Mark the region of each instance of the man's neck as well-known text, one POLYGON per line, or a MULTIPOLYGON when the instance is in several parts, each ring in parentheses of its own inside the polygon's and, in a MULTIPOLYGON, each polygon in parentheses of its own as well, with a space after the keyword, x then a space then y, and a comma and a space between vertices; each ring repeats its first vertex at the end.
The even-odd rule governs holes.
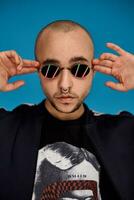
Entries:
POLYGON ((48 112, 54 117, 60 120, 74 120, 80 118, 84 112, 84 107, 82 103, 81 105, 78 109, 71 113, 64 113, 57 110, 52 106, 48 100, 46 100, 44 105, 48 112))

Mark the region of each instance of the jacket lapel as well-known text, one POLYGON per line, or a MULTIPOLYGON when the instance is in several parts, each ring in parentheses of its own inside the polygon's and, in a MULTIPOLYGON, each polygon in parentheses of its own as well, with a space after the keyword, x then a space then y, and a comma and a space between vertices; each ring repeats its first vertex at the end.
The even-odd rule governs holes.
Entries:
POLYGON ((16 178, 17 187, 18 189, 16 193, 16 199, 23 200, 27 200, 31 199, 33 190, 35 172, 36 170, 36 164, 40 140, 41 128, 43 117, 39 116, 34 118, 34 117, 30 120, 23 119, 21 122, 19 129, 18 136, 16 139, 16 143, 14 146, 14 155, 13 153, 14 158, 14 162, 12 163, 13 167, 12 169, 16 171, 12 174, 16 174, 17 175, 13 178, 16 178))

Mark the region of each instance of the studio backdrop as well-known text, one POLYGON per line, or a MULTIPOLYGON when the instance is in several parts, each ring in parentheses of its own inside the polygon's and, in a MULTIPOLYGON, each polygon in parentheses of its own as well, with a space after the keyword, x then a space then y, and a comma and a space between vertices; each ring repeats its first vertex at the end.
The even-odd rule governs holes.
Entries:
MULTIPOLYGON (((0 51, 11 50, 17 51, 23 58, 30 59, 34 59, 34 45, 36 37, 42 27, 55 20, 67 19, 75 21, 86 27, 91 34, 93 38, 95 46, 95 57, 98 57, 103 52, 112 52, 106 48, 106 42, 112 42, 117 44, 129 52, 134 53, 134 11, 133 13, 134 4, 134 0, 73 0, 66 0, 68 1, 60 0, 22 0, 0 0, 0 51)), ((111 77, 98 73, 96 73, 91 92, 85 101, 90 108, 100 112, 109 113, 116 113, 122 110, 127 110, 134 113, 134 91, 124 92, 118 92, 106 87, 104 84, 106 81, 111 79, 111 77)), ((23 79, 25 82, 24 86, 14 91, 8 92, 0 92, 0 106, 5 108, 11 110, 19 104, 26 103, 38 104, 44 97, 41 87, 38 75, 37 73, 33 73, 14 77, 9 80, 11 81, 23 79)))

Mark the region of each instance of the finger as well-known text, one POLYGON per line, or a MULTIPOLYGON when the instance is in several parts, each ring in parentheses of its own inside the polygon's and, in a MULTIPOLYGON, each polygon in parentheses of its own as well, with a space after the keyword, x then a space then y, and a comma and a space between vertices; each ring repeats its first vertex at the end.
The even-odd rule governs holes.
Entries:
POLYGON ((19 66, 18 65, 17 69, 20 70, 25 67, 26 68, 32 67, 37 68, 41 67, 40 66, 40 63, 38 61, 32 60, 23 59, 19 66))
POLYGON ((109 75, 111 75, 111 68, 98 65, 94 65, 94 70, 99 72, 102 73, 109 75))
POLYGON ((37 67, 37 69, 40 65, 40 63, 38 61, 32 60, 23 59, 23 65, 26 66, 30 66, 37 67))
POLYGON ((12 61, 13 63, 15 61, 16 66, 17 64, 17 69, 20 70, 21 70, 23 66, 26 67, 32 66, 37 67, 41 66, 40 65, 40 63, 39 62, 34 60, 23 59, 16 53, 17 52, 13 50, 11 51, 6 51, 4 52, 6 56, 10 58, 12 61))
POLYGON ((111 49, 116 51, 118 54, 123 55, 125 52, 126 54, 126 51, 122 49, 122 48, 117 45, 113 43, 107 43, 107 45, 106 43, 107 47, 111 49))
POLYGON ((110 81, 109 81, 104 84, 112 89, 120 91, 125 91, 123 92, 128 91, 124 86, 122 83, 117 83, 110 81))
POLYGON ((25 74, 33 73, 38 71, 38 69, 33 67, 30 67, 26 68, 28 67, 24 68, 26 67, 22 68, 22 69, 17 71, 17 73, 18 75, 25 74))
POLYGON ((103 60, 108 60, 115 61, 118 57, 118 56, 111 53, 104 53, 100 55, 100 59, 103 60))
POLYGON ((93 62, 93 64, 100 65, 112 68, 113 64, 114 63, 110 60, 103 60, 95 59, 93 62))
POLYGON ((19 55, 20 59, 20 62, 17 67, 18 70, 21 70, 23 66, 23 60, 19 55))
POLYGON ((19 81, 16 81, 12 83, 8 83, 3 89, 3 91, 11 91, 17 89, 25 84, 26 83, 22 80, 17 80, 19 81))
POLYGON ((12 59, 12 62, 15 62, 16 65, 19 65, 21 61, 21 57, 15 52, 17 51, 12 50, 10 51, 6 51, 4 52, 7 57, 12 59))
POLYGON ((92 62, 93 68, 94 66, 95 65, 99 65, 100 61, 100 59, 93 59, 92 62))

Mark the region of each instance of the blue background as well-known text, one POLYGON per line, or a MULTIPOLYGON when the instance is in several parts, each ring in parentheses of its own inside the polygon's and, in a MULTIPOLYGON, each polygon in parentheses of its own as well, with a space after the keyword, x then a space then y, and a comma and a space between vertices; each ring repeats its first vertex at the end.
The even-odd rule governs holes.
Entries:
MULTIPOLYGON (((52 21, 62 19, 70 19, 82 24, 84 26, 90 31, 93 37, 95 45, 95 57, 99 56, 102 52, 107 51, 105 44, 107 42, 114 42, 130 52, 134 52, 134 1, 130 0, 114 0, 110 1, 106 0, 84 0, 80 1, 76 0, 66 0, 68 1, 60 0, 52 0, 46 1, 40 0, 36 1, 32 0, 0 0, 0 51, 15 49, 23 58, 32 59, 35 57, 33 52, 35 39, 38 32, 43 26, 52 21)), ((104 86, 105 81, 111 79, 111 77, 97 73, 94 82, 92 90, 86 101, 89 107, 100 112, 111 113, 115 113, 121 110, 126 110, 134 112, 134 91, 124 92, 124 93, 112 90, 104 86)), ((8 92, 0 92, 0 107, 4 107, 10 110, 22 103, 38 103, 45 97, 41 89, 40 82, 37 73, 27 75, 19 76, 11 78, 11 82, 17 79, 22 79, 26 81, 26 85, 14 91, 8 92)))

